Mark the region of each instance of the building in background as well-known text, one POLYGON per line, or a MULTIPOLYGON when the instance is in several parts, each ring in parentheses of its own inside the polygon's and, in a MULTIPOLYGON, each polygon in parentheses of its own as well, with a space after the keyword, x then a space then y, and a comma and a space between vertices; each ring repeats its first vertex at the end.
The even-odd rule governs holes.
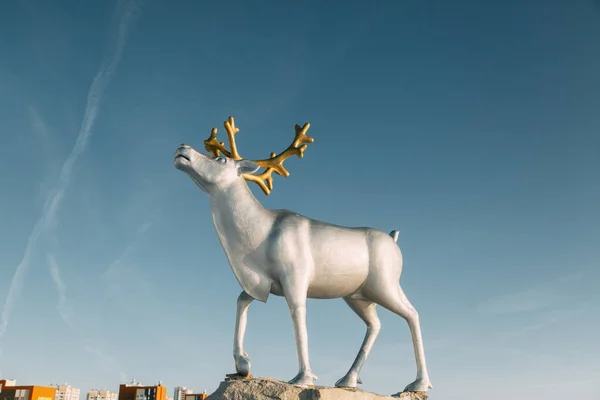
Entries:
POLYGON ((87 393, 87 397, 86 400, 118 400, 118 393, 112 392, 108 390, 103 390, 95 389, 87 393))
POLYGON ((55 400, 79 400, 80 396, 80 389, 76 388, 70 386, 65 383, 64 385, 56 385, 56 389, 55 400))
POLYGON ((5 386, 15 386, 16 384, 16 380, 2 379, 4 380, 0 380, 0 392, 2 391, 2 387, 5 386))
POLYGON ((145 386, 134 380, 129 384, 121 384, 119 388, 118 400, 166 400, 166 387, 159 382, 159 384, 154 386, 145 386))
POLYGON ((184 400, 205 400, 208 396, 208 395, 205 390, 204 393, 200 394, 194 393, 186 394, 184 400))
POLYGON ((186 387, 175 387, 174 390, 173 396, 173 400, 186 400, 186 395, 194 393, 193 392, 193 390, 186 387))
POLYGON ((17 386, 15 380, 0 380, 0 400, 55 400, 56 387, 37 386, 33 385, 23 386, 17 386))

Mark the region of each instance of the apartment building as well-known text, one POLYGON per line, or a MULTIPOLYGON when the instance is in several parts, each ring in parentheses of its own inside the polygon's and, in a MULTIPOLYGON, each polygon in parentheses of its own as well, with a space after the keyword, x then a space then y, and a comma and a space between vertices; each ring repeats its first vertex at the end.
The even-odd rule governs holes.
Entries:
POLYGON ((16 385, 16 380, 10 380, 2 379, 0 382, 0 400, 55 400, 56 387, 50 387, 31 385, 21 386, 23 385, 16 385))
POLYGON ((80 388, 75 388, 70 386, 65 383, 64 385, 56 385, 55 400, 79 400, 80 396, 80 388))
POLYGON ((166 387, 159 383, 158 385, 150 386, 145 386, 134 380, 129 384, 121 384, 119 388, 118 400, 166 400, 166 387))
POLYGON ((87 395, 86 400, 118 400, 118 393, 112 392, 108 390, 104 390, 96 389, 87 393, 87 395))
POLYGON ((16 384, 16 380, 3 379, 1 380, 0 381, 0 392, 2 391, 2 387, 5 386, 15 386, 16 384))
POLYGON ((186 394, 184 400, 205 400, 208 396, 208 395, 205 390, 204 393, 199 394, 197 393, 186 394))
POLYGON ((174 389, 173 396, 173 400, 186 400, 186 395, 194 393, 193 392, 193 390, 186 387, 175 387, 174 389))

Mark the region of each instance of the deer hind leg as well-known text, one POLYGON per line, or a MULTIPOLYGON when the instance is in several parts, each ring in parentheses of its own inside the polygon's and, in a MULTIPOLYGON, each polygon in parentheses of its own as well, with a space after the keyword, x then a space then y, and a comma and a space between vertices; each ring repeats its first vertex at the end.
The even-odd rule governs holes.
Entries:
POLYGON ((357 387, 357 385, 362 383, 359 376, 361 370, 371 350, 380 330, 380 321, 376 309, 376 303, 362 297, 352 296, 343 298, 351 309, 364 321, 367 326, 365 337, 358 353, 351 367, 345 376, 338 380, 335 385, 337 387, 357 387))
POLYGON ((237 307, 235 328, 233 353, 235 364, 237 374, 244 377, 250 376, 251 363, 248 355, 244 349, 244 339, 246 330, 248 309, 254 299, 244 291, 239 296, 237 300, 237 307))
POLYGON ((426 364, 420 323, 418 314, 407 298, 399 284, 394 285, 386 285, 386 287, 382 287, 370 294, 370 298, 383 307, 400 316, 406 320, 410 329, 414 350, 417 369, 417 375, 416 380, 407 386, 403 391, 421 391, 425 392, 432 387, 428 374, 426 364))

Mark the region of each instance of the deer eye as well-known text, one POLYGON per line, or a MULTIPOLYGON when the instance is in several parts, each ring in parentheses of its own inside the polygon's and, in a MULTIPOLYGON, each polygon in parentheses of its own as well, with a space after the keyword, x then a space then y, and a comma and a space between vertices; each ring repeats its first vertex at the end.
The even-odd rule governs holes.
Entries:
POLYGON ((227 162, 227 159, 224 157, 216 157, 215 160, 217 162, 223 164, 227 162))

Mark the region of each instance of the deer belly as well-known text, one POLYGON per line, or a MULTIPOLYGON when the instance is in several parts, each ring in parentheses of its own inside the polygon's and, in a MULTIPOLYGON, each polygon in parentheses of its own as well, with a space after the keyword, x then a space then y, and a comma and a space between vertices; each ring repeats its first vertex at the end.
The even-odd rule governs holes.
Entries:
POLYGON ((357 291, 363 284, 368 276, 369 268, 369 260, 367 244, 362 240, 356 240, 354 244, 351 239, 350 243, 322 243, 313 249, 314 272, 308 292, 308 297, 313 298, 335 298, 347 296, 357 291))

